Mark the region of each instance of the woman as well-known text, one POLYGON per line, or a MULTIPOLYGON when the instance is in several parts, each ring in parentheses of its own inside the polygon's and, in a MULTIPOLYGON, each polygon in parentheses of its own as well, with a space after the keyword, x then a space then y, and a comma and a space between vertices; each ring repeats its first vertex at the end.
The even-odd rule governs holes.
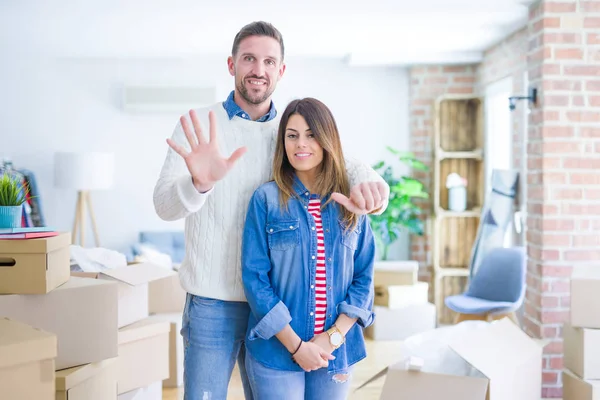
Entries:
POLYGON ((331 193, 349 194, 349 184, 337 126, 329 109, 317 99, 307 98, 291 102, 281 117, 273 165, 274 181, 264 184, 255 191, 249 205, 244 230, 242 250, 242 275, 245 292, 251 309, 246 343, 247 349, 246 368, 255 399, 343 399, 347 396, 352 365, 367 356, 362 329, 373 322, 373 287, 372 282, 375 247, 372 232, 366 217, 353 214, 331 199, 331 193))

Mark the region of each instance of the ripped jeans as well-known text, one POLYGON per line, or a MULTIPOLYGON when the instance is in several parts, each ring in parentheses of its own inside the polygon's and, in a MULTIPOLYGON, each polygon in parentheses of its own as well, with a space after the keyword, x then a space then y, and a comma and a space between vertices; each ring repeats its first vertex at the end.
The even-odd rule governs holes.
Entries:
POLYGON ((246 369, 252 390, 255 399, 266 400, 318 400, 322 399, 333 400, 342 400, 347 398, 350 386, 352 366, 348 369, 347 373, 335 375, 336 381, 334 375, 328 374, 326 367, 309 373, 303 372, 277 370, 266 367, 247 353, 246 358, 246 369))
POLYGON ((193 295, 188 293, 184 310, 181 333, 183 337, 184 349, 184 400, 226 400, 228 387, 236 359, 239 367, 246 400, 252 400, 252 394, 247 378, 244 361, 246 352, 244 342, 250 309, 246 302, 234 302, 211 299, 193 295))

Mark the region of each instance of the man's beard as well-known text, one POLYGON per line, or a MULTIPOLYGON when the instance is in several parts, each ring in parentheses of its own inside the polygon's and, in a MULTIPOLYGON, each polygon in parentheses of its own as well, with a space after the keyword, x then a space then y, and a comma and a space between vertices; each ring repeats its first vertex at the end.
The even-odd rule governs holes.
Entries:
POLYGON ((274 88, 267 88, 264 94, 253 96, 244 85, 244 79, 238 83, 237 88, 240 94, 246 102, 255 105, 259 105, 263 103, 273 94, 274 88))

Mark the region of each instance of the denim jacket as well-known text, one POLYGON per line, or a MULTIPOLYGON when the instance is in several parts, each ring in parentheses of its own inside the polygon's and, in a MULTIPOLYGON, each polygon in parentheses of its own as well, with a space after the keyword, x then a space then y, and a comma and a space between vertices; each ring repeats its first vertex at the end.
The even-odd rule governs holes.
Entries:
MULTIPOLYGON (((303 371, 293 360, 289 352, 275 336, 289 323, 295 332, 306 342, 314 336, 314 322, 317 239, 314 219, 307 209, 310 193, 296 177, 294 187, 296 196, 289 199, 287 211, 281 208, 279 202, 279 189, 274 181, 267 183, 258 188, 251 198, 244 228, 242 250, 242 275, 245 293, 251 309, 247 333, 246 347, 253 357, 267 367, 280 370, 303 371)), ((327 304, 325 330, 330 328, 341 313, 359 320, 347 333, 345 343, 332 354, 337 358, 329 362, 328 372, 339 373, 367 356, 362 330, 374 321, 373 304, 373 275, 375 251, 374 239, 367 217, 361 216, 355 230, 345 232, 339 205, 332 201, 321 212, 325 245, 327 304)), ((320 199, 324 205, 328 198, 320 199)))

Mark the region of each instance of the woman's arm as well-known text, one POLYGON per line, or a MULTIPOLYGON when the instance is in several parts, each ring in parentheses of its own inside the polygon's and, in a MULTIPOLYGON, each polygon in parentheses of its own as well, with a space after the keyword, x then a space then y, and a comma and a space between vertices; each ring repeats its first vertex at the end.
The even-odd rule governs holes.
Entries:
POLYGON ((374 319, 373 307, 374 293, 373 282, 375 251, 375 243, 372 231, 368 220, 366 216, 361 216, 360 225, 360 233, 358 241, 357 249, 354 256, 354 273, 353 280, 348 290, 345 300, 337 305, 337 310, 339 315, 344 314, 352 319, 357 319, 358 324, 365 328, 371 325, 374 319))

